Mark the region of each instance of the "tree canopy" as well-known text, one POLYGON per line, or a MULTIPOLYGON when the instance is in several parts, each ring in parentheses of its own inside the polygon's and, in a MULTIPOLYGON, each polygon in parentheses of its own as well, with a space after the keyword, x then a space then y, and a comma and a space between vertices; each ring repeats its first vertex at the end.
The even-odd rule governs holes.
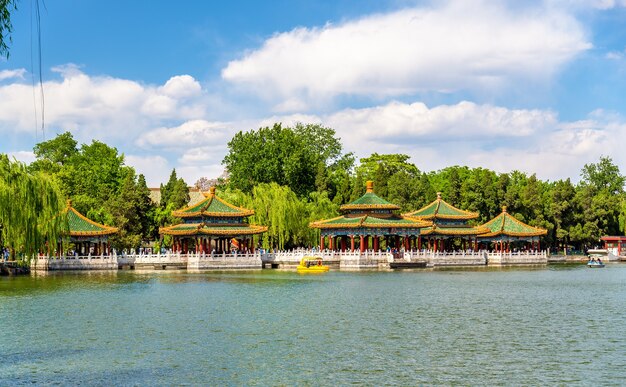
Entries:
POLYGON ((326 170, 341 157, 341 145, 333 130, 319 125, 309 124, 297 124, 294 128, 284 127, 279 122, 271 127, 266 127, 247 132, 240 132, 235 135, 228 144, 229 151, 222 162, 226 167, 230 175, 229 185, 248 193, 259 183, 275 183, 288 187, 301 197, 316 189, 315 181, 320 169, 326 170))
POLYGON ((28 260, 40 251, 52 249, 56 242, 63 234, 67 227, 66 220, 60 214, 64 206, 63 197, 55 183, 48 177, 40 173, 30 173, 24 164, 10 160, 6 155, 0 154, 0 245, 9 248, 13 257, 28 260))
MULTIPOLYGON (((443 198, 454 206, 481 214, 476 223, 486 222, 500 213, 503 206, 518 220, 549 230, 544 242, 553 247, 573 245, 580 248, 597 244, 602 235, 623 234, 626 226, 626 207, 625 178, 611 158, 606 157, 582 167, 580 183, 574 184, 568 179, 550 182, 522 172, 497 173, 489 169, 452 166, 437 171, 423 172, 404 154, 373 154, 355 163, 354 154, 342 154, 342 145, 332 129, 317 125, 298 124, 292 128, 276 125, 236 134, 228 145, 229 151, 223 162, 231 174, 215 180, 202 179, 196 184, 205 189, 216 181, 224 200, 256 211, 249 221, 269 227, 259 242, 266 248, 285 248, 317 245, 319 230, 307 227, 310 222, 338 215, 340 205, 356 199, 365 193, 365 180, 374 180, 376 194, 402 207, 403 213, 415 210, 433 201, 437 192, 442 192, 443 198)), ((186 206, 190 200, 188 186, 173 169, 167 182, 161 185, 161 201, 159 207, 151 202, 145 178, 124 164, 124 155, 100 141, 79 145, 67 131, 53 139, 37 144, 34 149, 37 159, 29 166, 11 162, 4 156, 1 180, 4 204, 8 200, 9 184, 18 184, 9 189, 24 189, 30 185, 41 192, 40 204, 21 198, 28 208, 48 208, 46 216, 52 214, 65 197, 72 199, 75 208, 95 221, 118 227, 121 233, 112 239, 115 247, 131 249, 158 238, 157 227, 178 222, 171 215, 172 211, 186 206), (8 176, 20 176, 20 184, 8 176)), ((4 226, 2 237, 17 249, 27 241, 4 226)), ((41 241, 50 236, 51 230, 34 230, 26 236, 39 248, 41 241)), ((0 224, 32 222, 34 218, 15 220, 5 207, 0 224)), ((34 213, 23 216, 40 216, 34 213)))

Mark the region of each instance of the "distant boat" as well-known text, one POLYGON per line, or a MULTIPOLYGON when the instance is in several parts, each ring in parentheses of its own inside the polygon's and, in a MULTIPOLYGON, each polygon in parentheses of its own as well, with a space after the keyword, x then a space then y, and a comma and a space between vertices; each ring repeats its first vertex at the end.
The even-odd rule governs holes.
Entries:
POLYGON ((600 261, 598 261, 594 259, 588 261, 587 266, 590 268, 601 268, 605 267, 605 264, 600 261))
POLYGON ((324 265, 322 258, 314 257, 304 257, 300 262, 299 266, 297 268, 297 273, 321 273, 329 271, 329 267, 324 265))

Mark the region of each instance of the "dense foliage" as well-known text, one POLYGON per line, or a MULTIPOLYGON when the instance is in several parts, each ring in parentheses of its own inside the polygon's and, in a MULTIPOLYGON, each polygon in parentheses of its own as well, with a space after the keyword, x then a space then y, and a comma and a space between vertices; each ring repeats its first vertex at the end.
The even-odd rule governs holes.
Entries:
POLYGON ((299 124, 292 128, 284 127, 280 124, 276 124, 272 127, 261 128, 256 131, 238 132, 228 144, 229 152, 222 162, 230 173, 230 185, 249 194, 258 183, 275 183, 288 187, 299 196, 306 195, 320 187, 324 187, 327 172, 336 169, 344 160, 339 158, 341 151, 341 145, 333 130, 319 125, 305 125, 299 124), (319 173, 322 179, 317 179, 319 173))
POLYGON ((403 154, 374 154, 361 160, 355 167, 352 154, 342 155, 340 142, 332 129, 311 125, 288 128, 277 124, 273 127, 237 134, 229 144, 229 152, 223 161, 230 173, 229 189, 243 191, 238 194, 244 198, 237 202, 257 211, 254 221, 271 227, 262 240, 264 246, 281 248, 302 245, 316 245, 318 232, 308 228, 308 222, 337 215, 339 205, 357 199, 365 192, 365 181, 373 180, 378 195, 402 207, 403 213, 415 210, 433 201, 437 192, 441 192, 445 200, 460 208, 480 213, 477 223, 484 223, 499 214, 504 206, 516 218, 531 225, 548 229, 548 234, 544 241, 554 249, 567 246, 582 248, 598 244, 600 236, 623 234, 626 223, 626 196, 624 192, 625 178, 609 157, 602 157, 598 163, 585 165, 581 173, 581 181, 575 185, 569 179, 552 182, 539 180, 535 174, 530 175, 517 171, 498 173, 487 169, 455 166, 432 172, 422 172, 403 154), (288 179, 289 162, 304 163, 314 158, 309 155, 317 155, 317 165, 312 162, 298 167, 302 174, 296 182, 288 179), (310 133, 323 133, 327 140, 321 141, 310 133), (318 144, 317 148, 302 148, 304 144, 318 144), (303 127, 311 128, 308 132, 302 132, 303 127), (296 217, 290 211, 299 213, 296 217))
MULTIPOLYGON (((159 213, 150 198, 150 193, 143 175, 137 176, 134 169, 124 164, 124 156, 118 153, 117 149, 98 141, 78 146, 71 133, 66 132, 53 139, 38 144, 33 148, 37 158, 29 167, 29 171, 43 173, 56 181, 64 196, 71 199, 75 208, 92 220, 119 228, 119 233, 111 238, 112 246, 118 250, 139 248, 141 244, 158 238, 158 222, 159 213)), ((187 200, 187 188, 183 181, 185 191, 182 200, 187 200)), ((180 199, 176 199, 176 205, 180 204, 180 199)))
POLYGON ((39 173, 29 173, 24 164, 12 161, 5 155, 0 155, 0 249, 7 248, 11 253, 12 258, 28 260, 37 252, 50 250, 54 252, 56 242, 47 246, 47 241, 56 241, 67 226, 64 218, 58 216, 64 205, 62 195, 54 182, 49 178, 39 173))
MULTIPOLYGON (((283 249, 300 246, 315 246, 319 241, 319 231, 308 227, 310 222, 339 215, 339 205, 358 199, 365 191, 365 181, 373 179, 377 195, 401 206, 404 213, 415 210, 433 201, 439 191, 445 200, 460 208, 481 213, 477 223, 486 222, 501 212, 503 205, 515 217, 531 225, 546 228, 549 233, 543 242, 554 248, 573 246, 580 249, 597 244, 602 235, 623 234, 626 223, 625 178, 610 157, 603 157, 596 163, 585 165, 581 172, 581 180, 576 185, 568 179, 551 182, 517 171, 497 173, 488 169, 454 166, 431 172, 422 171, 404 154, 372 154, 356 163, 353 154, 343 154, 340 139, 335 136, 334 130, 317 125, 297 125, 292 128, 276 125, 244 133, 237 133, 228 144, 229 150, 223 162, 227 166, 230 178, 218 180, 218 195, 233 204, 255 210, 249 222, 268 226, 268 231, 257 241, 265 248, 283 249)), ((6 156, 1 159, 0 192, 0 223, 4 244, 18 250, 31 252, 41 248, 44 242, 58 233, 58 224, 43 222, 59 212, 64 198, 71 198, 76 208, 93 220, 120 228, 120 233, 111 239, 116 249, 132 249, 159 238, 158 227, 180 221, 171 216, 172 211, 186 206, 189 201, 188 185, 173 170, 167 182, 161 185, 161 198, 159 206, 152 202, 145 178, 124 164, 124 157, 116 149, 98 141, 78 146, 69 131, 34 147, 37 158, 30 166, 10 162, 6 156), (18 230, 30 227, 22 236, 18 230), (24 195, 29 190, 39 195, 24 195)), ((204 190, 211 180, 205 178, 201 185, 204 190)))

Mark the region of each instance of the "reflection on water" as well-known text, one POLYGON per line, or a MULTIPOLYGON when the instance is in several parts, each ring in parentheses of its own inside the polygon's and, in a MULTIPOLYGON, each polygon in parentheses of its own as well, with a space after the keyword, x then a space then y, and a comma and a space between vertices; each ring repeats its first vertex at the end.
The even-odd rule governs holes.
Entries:
POLYGON ((560 265, 543 268, 463 270, 420 270, 400 272, 331 272, 323 276, 305 276, 290 272, 272 271, 187 273, 175 271, 143 272, 128 271, 61 273, 0 279, 0 384, 221 384, 272 385, 361 383, 372 385, 395 384, 514 384, 533 385, 556 384, 622 384, 626 377, 626 339, 622 332, 626 294, 626 265, 609 265, 603 270, 590 270, 580 265, 560 265))

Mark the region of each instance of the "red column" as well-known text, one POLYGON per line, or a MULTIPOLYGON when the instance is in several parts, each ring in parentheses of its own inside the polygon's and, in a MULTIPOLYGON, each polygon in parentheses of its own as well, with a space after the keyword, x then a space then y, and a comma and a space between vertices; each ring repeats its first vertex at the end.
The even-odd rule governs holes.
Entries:
POLYGON ((538 238, 537 245, 537 250, 540 251, 541 251, 540 242, 540 241, 538 238))
POLYGON ((362 235, 360 235, 360 252, 364 252, 365 250, 365 243, 364 236, 362 235))
POLYGON ((378 251, 379 247, 379 238, 378 236, 374 236, 373 245, 373 247, 374 251, 378 251))
POLYGON ((408 236, 405 236, 404 239, 404 247, 405 251, 408 251, 409 249, 409 241, 408 236))
POLYGON ((329 238, 329 248, 332 252, 334 249, 334 238, 336 238, 332 235, 330 235, 329 238))
POLYGON ((396 235, 395 238, 395 243, 394 247, 396 248, 399 248, 400 246, 400 239, 399 235, 396 235))
POLYGON ((350 236, 351 242, 351 252, 354 252, 355 248, 354 234, 350 236))
POLYGON ((417 241, 417 249, 420 250, 421 250, 422 246, 422 237, 420 236, 418 236, 417 241))
POLYGON ((324 245, 324 237, 322 234, 320 237, 320 250, 324 250, 325 246, 324 245))
POLYGON ((346 236, 342 236, 341 239, 341 251, 344 252, 346 251, 346 236))

